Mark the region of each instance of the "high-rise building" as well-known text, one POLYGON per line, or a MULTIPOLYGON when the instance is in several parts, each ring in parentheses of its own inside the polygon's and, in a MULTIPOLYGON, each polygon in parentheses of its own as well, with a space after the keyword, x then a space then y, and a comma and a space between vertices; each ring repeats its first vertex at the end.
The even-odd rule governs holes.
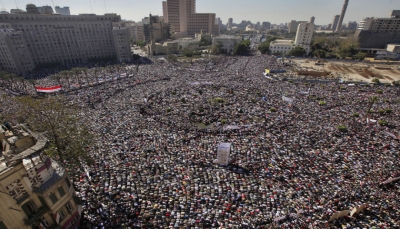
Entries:
POLYGON ((356 30, 357 28, 357 22, 355 21, 349 21, 347 25, 346 24, 346 29, 349 30, 356 30))
POLYGON ((336 30, 336 32, 340 32, 341 31, 343 22, 347 8, 349 1, 350 0, 345 0, 343 5, 340 17, 338 23, 336 30))
POLYGON ((63 15, 70 15, 70 11, 69 7, 65 7, 67 6, 60 8, 62 7, 56 6, 55 5, 55 9, 56 13, 63 15))
POLYGON ((288 31, 289 33, 293 33, 297 32, 297 27, 298 29, 299 24, 308 22, 306 21, 301 21, 291 20, 288 24, 288 31))
POLYGON ((228 21, 226 28, 227 26, 227 30, 231 30, 233 26, 233 18, 229 18, 228 21))
POLYGON ((338 24, 339 23, 340 15, 335 15, 333 19, 331 29, 332 31, 336 31, 338 24))
POLYGON ((298 45, 308 45, 308 47, 311 43, 314 31, 314 24, 310 22, 305 22, 307 23, 300 23, 298 27, 295 40, 295 44, 298 45))
POLYGON ((82 202, 75 194, 74 188, 66 170, 63 166, 47 156, 44 152, 48 144, 47 139, 38 134, 33 134, 23 125, 13 126, 11 130, 4 126, 0 126, 0 139, 2 142, 2 153, 0 157, 0 228, 75 228, 79 226, 82 208, 82 202))
POLYGON ((392 10, 388 18, 364 18, 359 24, 355 36, 360 43, 360 48, 371 48, 384 49, 387 44, 393 44, 400 43, 400 10, 392 10))
POLYGON ((116 55, 117 59, 121 62, 128 62, 132 60, 132 56, 130 48, 130 39, 131 37, 130 32, 130 28, 128 27, 122 27, 116 23, 116 25, 114 25, 112 30, 115 49, 116 51, 116 55))
POLYGON ((314 24, 315 24, 315 17, 313 15, 310 19, 310 22, 314 24))
MULTIPOLYGON (((112 23, 121 21, 120 16, 115 14, 96 15, 94 14, 84 14, 76 15, 40 14, 37 10, 33 11, 27 9, 27 11, 19 14, 4 14, 0 15, 0 20, 3 26, 9 25, 8 31, 5 31, 2 37, 3 47, 7 44, 8 50, 16 50, 21 43, 19 41, 11 42, 14 38, 9 38, 10 32, 19 34, 23 43, 24 51, 23 55, 24 61, 17 59, 23 54, 12 54, 7 56, 12 58, 0 58, 0 66, 4 69, 8 69, 16 73, 23 73, 35 66, 52 63, 72 64, 87 61, 93 59, 113 59, 117 58, 113 33, 113 27, 112 23), (28 59, 27 55, 31 56, 28 59)), ((1 55, 7 55, 3 52, 0 52, 1 55)))
POLYGON ((270 30, 271 28, 271 23, 269 22, 262 22, 262 29, 266 30, 270 30))
POLYGON ((164 20, 168 22, 173 27, 174 31, 171 31, 175 33, 186 32, 187 30, 188 18, 189 14, 193 14, 196 13, 195 8, 195 0, 167 0, 162 3, 163 5, 164 20))
POLYGON ((172 34, 177 38, 187 36, 187 35, 192 36, 197 33, 200 33, 202 30, 209 33, 219 33, 218 25, 215 24, 216 19, 215 14, 209 13, 196 13, 196 9, 195 0, 167 0, 162 3, 163 7, 163 14, 164 20, 170 24, 172 34))

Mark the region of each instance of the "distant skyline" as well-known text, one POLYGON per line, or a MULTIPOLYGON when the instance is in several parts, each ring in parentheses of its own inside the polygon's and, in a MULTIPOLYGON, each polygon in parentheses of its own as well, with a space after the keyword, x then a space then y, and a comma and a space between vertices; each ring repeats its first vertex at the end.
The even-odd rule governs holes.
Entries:
MULTIPOLYGON (((243 20, 250 21, 254 23, 258 22, 268 21, 274 24, 286 23, 292 20, 308 20, 312 16, 316 17, 315 24, 320 25, 325 25, 331 23, 334 16, 340 14, 344 0, 245 0, 196 0, 196 11, 202 13, 216 13, 216 16, 221 18, 226 25, 228 18, 233 18, 233 23, 239 23, 243 20)), ((0 8, 9 11, 16 8, 25 9, 26 4, 32 3, 38 6, 48 5, 52 6, 69 6, 71 14, 90 13, 100 14, 109 13, 116 13, 120 15, 122 19, 138 21, 149 15, 150 11, 154 15, 158 15, 162 16, 162 0, 70 0, 66 1, 56 0, 0 0, 0 8)), ((346 15, 344 19, 344 23, 351 21, 359 22, 363 17, 387 17, 391 10, 400 10, 400 0, 350 0, 346 15)))

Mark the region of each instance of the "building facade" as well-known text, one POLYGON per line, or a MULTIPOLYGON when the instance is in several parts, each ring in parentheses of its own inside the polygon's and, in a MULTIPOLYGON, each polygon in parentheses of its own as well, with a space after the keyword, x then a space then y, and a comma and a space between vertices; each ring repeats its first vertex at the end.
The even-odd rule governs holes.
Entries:
POLYGON ((301 21, 291 20, 288 24, 288 32, 290 33, 294 33, 296 32, 298 27, 300 23, 303 23, 307 21, 301 21))
POLYGON ((347 25, 346 24, 346 29, 349 30, 357 30, 357 28, 358 26, 356 21, 349 21, 347 25))
POLYGON ((128 62, 132 60, 132 56, 130 48, 130 29, 127 27, 123 27, 115 26, 112 31, 113 33, 113 38, 116 52, 117 60, 120 62, 128 62))
MULTIPOLYGON (((36 11, 29 10, 27 5, 27 12, 16 14, 4 14, 0 15, 0 21, 10 24, 14 32, 20 32, 26 44, 27 55, 30 55, 33 62, 33 66, 52 63, 73 64, 81 62, 85 62, 92 59, 115 59, 117 56, 113 36, 113 22, 119 22, 121 19, 119 15, 113 14, 98 15, 92 14, 68 15, 69 16, 59 15, 40 14, 36 11)), ((16 73, 24 72, 27 69, 18 69, 16 73)), ((12 59, 11 62, 17 62, 17 59, 12 59)), ((8 49, 17 49, 12 46, 8 49)))
POLYGON ((75 196, 75 191, 66 171, 60 164, 48 157, 43 151, 46 147, 47 141, 43 136, 31 132, 24 126, 20 125, 12 127, 12 131, 3 126, 0 126, 0 138, 2 142, 2 153, 0 157, 0 228, 4 229, 21 228, 35 229, 38 228, 72 228, 78 227, 81 215, 81 200, 75 196))
POLYGON ((393 44, 400 43, 400 10, 392 10, 388 18, 365 18, 361 20, 356 31, 355 36, 360 43, 360 48, 370 48, 385 49, 387 44, 393 44))
POLYGON ((220 35, 222 36, 213 37, 212 40, 212 44, 215 45, 220 45, 220 48, 223 53, 232 53, 237 43, 240 43, 242 40, 242 38, 238 36, 224 36, 220 35))

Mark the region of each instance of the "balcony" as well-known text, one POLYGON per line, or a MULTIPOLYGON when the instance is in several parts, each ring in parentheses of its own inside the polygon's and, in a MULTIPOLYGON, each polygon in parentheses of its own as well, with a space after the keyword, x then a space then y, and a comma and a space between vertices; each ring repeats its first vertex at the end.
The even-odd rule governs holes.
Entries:
POLYGON ((29 195, 26 193, 24 193, 21 197, 17 198, 16 201, 18 205, 22 203, 29 198, 29 195))
POLYGON ((49 208, 48 207, 43 205, 43 206, 39 208, 36 212, 37 213, 35 213, 27 219, 24 219, 25 224, 29 226, 30 226, 42 217, 45 213, 49 211, 49 208))

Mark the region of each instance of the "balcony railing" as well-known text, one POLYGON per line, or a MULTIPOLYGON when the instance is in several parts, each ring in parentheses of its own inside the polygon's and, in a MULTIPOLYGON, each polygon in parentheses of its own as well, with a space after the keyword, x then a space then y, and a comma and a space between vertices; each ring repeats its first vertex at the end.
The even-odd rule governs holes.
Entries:
POLYGON ((29 198, 29 195, 26 193, 24 193, 21 197, 17 198, 16 201, 18 205, 22 203, 29 198))
POLYGON ((24 219, 25 224, 29 226, 30 226, 42 217, 45 213, 49 211, 49 208, 48 207, 43 205, 43 206, 39 208, 36 212, 37 213, 35 213, 27 219, 24 219))

